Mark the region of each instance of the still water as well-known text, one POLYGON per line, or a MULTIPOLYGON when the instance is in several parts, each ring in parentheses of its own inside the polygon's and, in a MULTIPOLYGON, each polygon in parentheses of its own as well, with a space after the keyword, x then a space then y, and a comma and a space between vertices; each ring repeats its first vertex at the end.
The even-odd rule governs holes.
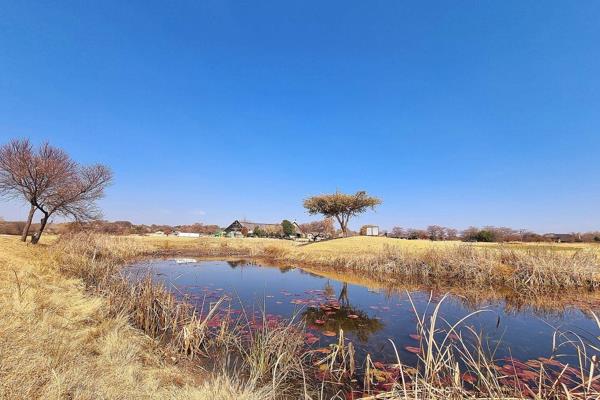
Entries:
MULTIPOLYGON (((307 343, 315 347, 322 347, 337 341, 336 333, 342 328, 346 338, 354 344, 359 359, 364 358, 368 352, 375 361, 394 362, 396 357, 390 340, 394 342, 403 362, 416 362, 416 355, 405 348, 419 345, 415 337, 417 320, 413 307, 420 316, 430 315, 441 298, 425 290, 379 290, 326 277, 297 268, 260 265, 246 261, 222 261, 157 259, 138 263, 129 269, 136 277, 149 272, 155 281, 164 283, 179 298, 185 298, 201 309, 222 296, 227 296, 233 309, 244 309, 246 315, 260 317, 265 312, 269 319, 288 319, 292 317, 305 321, 308 328, 307 343)), ((514 309, 501 300, 489 300, 477 305, 477 310, 483 310, 461 323, 461 334, 466 341, 474 337, 469 329, 482 334, 491 349, 497 348, 495 354, 497 358, 512 356, 524 360, 563 354, 563 362, 573 361, 573 349, 568 346, 560 347, 553 352, 553 339, 555 331, 575 333, 585 338, 594 338, 600 331, 590 314, 575 307, 564 307, 560 311, 541 313, 527 306, 514 309)), ((442 302, 439 315, 452 324, 476 310, 459 295, 450 295, 442 302)), ((441 320, 437 326, 441 331, 448 326, 441 320)))

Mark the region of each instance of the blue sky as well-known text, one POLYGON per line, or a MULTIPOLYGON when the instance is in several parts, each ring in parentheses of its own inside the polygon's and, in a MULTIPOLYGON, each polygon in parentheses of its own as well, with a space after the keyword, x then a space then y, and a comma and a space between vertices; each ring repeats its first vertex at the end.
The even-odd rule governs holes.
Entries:
MULTIPOLYGON (((177 224, 199 221, 224 225, 237 217, 268 222, 284 219, 310 220, 301 207, 303 197, 321 192, 365 190, 384 199, 381 207, 350 224, 377 223, 383 226, 423 227, 435 223, 459 228, 490 224, 544 231, 600 230, 600 23, 600 1, 482 1, 422 2, 372 1, 236 2, 212 0, 171 2, 0 2, 0 143, 14 137, 29 137, 36 142, 46 140, 67 150, 78 162, 104 162, 114 169, 116 180, 101 203, 106 219, 177 224)), ((0 202, 0 215, 9 220, 25 217, 18 203, 0 202)))

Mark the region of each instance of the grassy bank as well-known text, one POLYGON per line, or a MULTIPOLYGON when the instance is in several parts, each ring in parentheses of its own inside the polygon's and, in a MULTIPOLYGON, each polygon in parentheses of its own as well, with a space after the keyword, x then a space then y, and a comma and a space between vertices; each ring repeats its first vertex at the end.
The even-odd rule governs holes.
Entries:
MULTIPOLYGON (((145 280, 132 285, 118 274, 123 265, 134 258, 170 254, 223 257, 228 256, 269 258, 289 263, 306 263, 336 272, 357 271, 368 279, 396 280, 403 276, 437 279, 474 275, 476 282, 512 282, 519 287, 535 284, 544 287, 595 287, 596 249, 557 251, 545 249, 513 249, 493 246, 484 248, 450 243, 405 242, 373 238, 356 238, 300 246, 292 242, 260 239, 194 239, 79 235, 58 240, 50 237, 40 246, 23 245, 16 238, 0 237, 0 325, 3 331, 0 337, 0 398, 157 398, 192 399, 332 398, 340 388, 359 387, 362 394, 376 398, 426 399, 463 398, 589 398, 599 394, 594 359, 590 358, 598 343, 577 342, 572 336, 564 340, 581 349, 580 366, 565 366, 554 360, 525 367, 515 361, 495 360, 482 342, 464 340, 458 326, 440 326, 441 318, 419 316, 417 326, 421 339, 415 351, 420 354, 420 365, 382 364, 367 360, 365 365, 355 365, 353 348, 340 331, 338 344, 318 354, 305 347, 302 323, 264 321, 259 329, 249 327, 248 320, 223 318, 217 326, 210 327, 211 313, 223 312, 221 302, 214 303, 209 314, 200 315, 189 305, 176 301, 168 291, 145 280), (525 275, 535 260, 544 262, 543 276, 554 276, 577 261, 578 272, 565 279, 529 282, 535 274, 525 275), (492 279, 481 276, 481 261, 489 263, 487 271, 495 275, 492 279), (456 276, 459 263, 470 260, 465 271, 456 276)), ((476 332, 464 332, 477 340, 476 332)))
MULTIPOLYGON (((7 399, 212 399, 262 399, 267 397, 271 388, 262 389, 252 382, 240 380, 225 372, 208 372, 164 346, 156 339, 135 328, 131 316, 110 301, 116 300, 116 294, 94 295, 85 290, 82 278, 76 278, 77 265, 91 267, 95 263, 98 268, 109 263, 93 261, 89 254, 79 253, 74 243, 48 245, 54 241, 51 237, 39 246, 24 245, 14 237, 0 236, 0 398, 7 399)), ((117 249, 111 262, 136 253, 128 245, 117 249)), ((107 259, 108 255, 96 253, 96 257, 107 259)))

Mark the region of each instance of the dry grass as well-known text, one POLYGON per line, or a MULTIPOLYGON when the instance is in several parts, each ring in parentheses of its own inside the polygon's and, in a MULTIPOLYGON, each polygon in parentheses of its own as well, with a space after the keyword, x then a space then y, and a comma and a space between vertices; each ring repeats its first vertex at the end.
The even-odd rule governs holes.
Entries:
POLYGON ((55 253, 44 244, 36 247, 19 243, 16 238, 1 236, 0 244, 0 399, 99 399, 217 399, 262 399, 268 395, 268 391, 231 378, 225 373, 208 374, 175 365, 173 361, 155 341, 130 325, 127 314, 112 315, 106 299, 85 294, 81 280, 68 278, 47 261, 55 253), (205 378, 197 383, 199 375, 205 378))

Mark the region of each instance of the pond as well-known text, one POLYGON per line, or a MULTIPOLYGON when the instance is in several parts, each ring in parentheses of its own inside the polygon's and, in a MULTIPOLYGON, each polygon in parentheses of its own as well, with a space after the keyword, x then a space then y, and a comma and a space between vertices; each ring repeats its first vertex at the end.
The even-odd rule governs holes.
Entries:
MULTIPOLYGON (((431 291, 400 288, 389 290, 375 289, 292 267, 275 267, 242 260, 231 261, 158 259, 137 263, 129 269, 137 276, 150 271, 154 281, 163 282, 179 298, 185 298, 201 309, 224 295, 231 299, 231 307, 238 310, 242 307, 247 315, 259 317, 265 312, 269 319, 290 318, 304 319, 307 326, 307 343, 316 348, 321 348, 338 340, 336 336, 341 327, 346 337, 355 346, 359 363, 369 353, 374 361, 394 362, 396 358, 390 339, 395 343, 403 362, 416 363, 417 357, 410 349, 417 345, 415 308, 418 315, 430 315, 442 296, 432 296, 431 291)), ((495 298, 478 303, 476 308, 459 295, 448 295, 440 305, 440 316, 452 324, 476 310, 482 310, 461 323, 463 336, 467 341, 471 331, 481 333, 490 349, 497 347, 495 358, 511 356, 523 360, 560 355, 563 362, 575 362, 573 348, 561 347, 553 352, 554 334, 557 330, 591 338, 597 335, 599 330, 591 314, 575 306, 566 306, 555 312, 524 306, 517 308, 511 306, 503 299, 495 298)), ((448 327, 440 322, 440 329, 448 327)))

